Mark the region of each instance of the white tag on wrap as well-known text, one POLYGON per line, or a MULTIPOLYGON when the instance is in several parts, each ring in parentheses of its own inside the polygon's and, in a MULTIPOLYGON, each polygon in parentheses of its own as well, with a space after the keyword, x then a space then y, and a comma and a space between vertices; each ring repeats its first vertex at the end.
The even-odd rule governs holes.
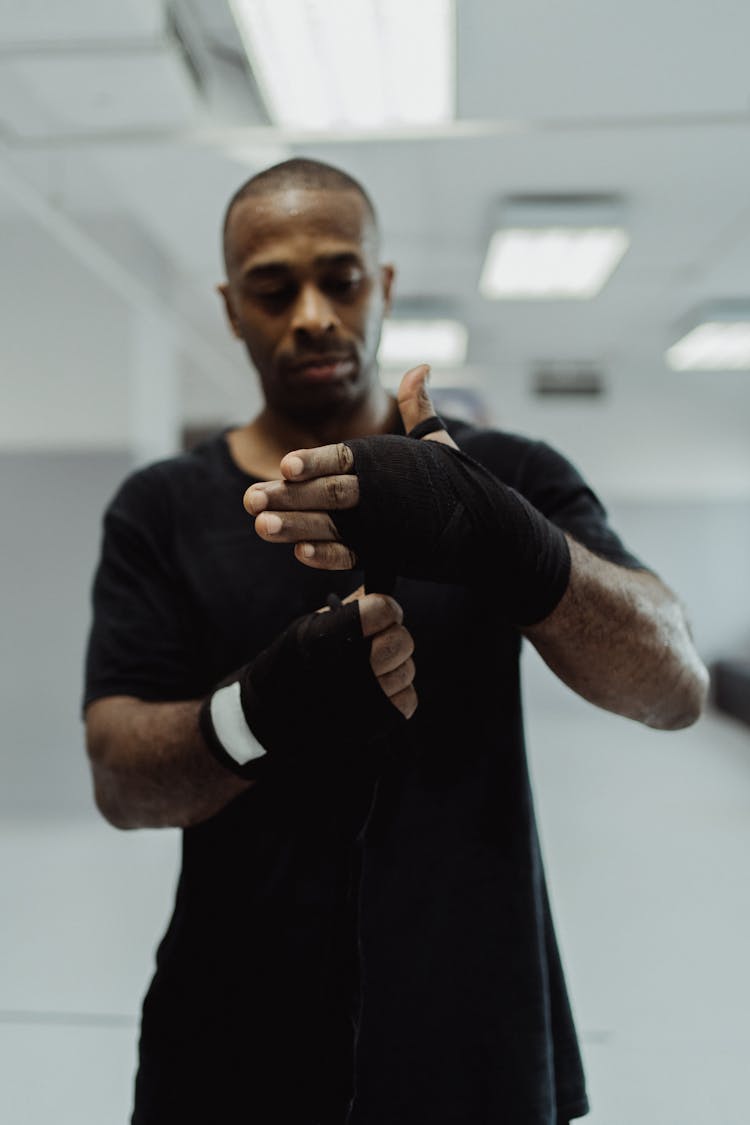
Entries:
POLYGON ((241 766, 254 759, 266 755, 266 750, 255 738, 247 726, 240 699, 240 685, 238 681, 234 682, 216 691, 210 700, 210 714, 216 735, 227 753, 231 757, 241 766))

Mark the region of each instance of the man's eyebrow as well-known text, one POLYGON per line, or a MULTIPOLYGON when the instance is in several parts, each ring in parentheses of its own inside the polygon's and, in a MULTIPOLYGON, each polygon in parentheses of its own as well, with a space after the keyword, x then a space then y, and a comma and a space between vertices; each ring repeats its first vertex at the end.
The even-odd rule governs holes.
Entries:
MULTIPOLYGON (((250 265, 241 272, 244 280, 261 280, 269 277, 273 278, 293 272, 293 268, 288 262, 281 260, 272 260, 250 265)), ((318 268, 325 268, 347 266, 363 267, 363 261, 359 254, 351 251, 317 255, 313 264, 318 268)))
POLYGON ((360 255, 351 251, 337 253, 320 255, 315 258, 315 264, 324 266, 353 265, 360 267, 363 265, 360 255))
POLYGON ((249 266, 241 272, 244 279, 261 279, 265 277, 273 277, 289 272, 289 266, 285 263, 281 261, 272 261, 249 266))

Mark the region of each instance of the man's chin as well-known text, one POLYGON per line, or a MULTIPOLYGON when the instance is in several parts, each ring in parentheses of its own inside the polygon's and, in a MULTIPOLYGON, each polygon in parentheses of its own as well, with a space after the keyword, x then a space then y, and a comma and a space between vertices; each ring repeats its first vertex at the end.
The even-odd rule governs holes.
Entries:
POLYGON ((295 386, 295 393, 274 397, 273 407, 300 425, 313 425, 319 422, 332 420, 336 417, 346 418, 362 403, 367 393, 366 389, 347 381, 335 380, 320 380, 295 386))

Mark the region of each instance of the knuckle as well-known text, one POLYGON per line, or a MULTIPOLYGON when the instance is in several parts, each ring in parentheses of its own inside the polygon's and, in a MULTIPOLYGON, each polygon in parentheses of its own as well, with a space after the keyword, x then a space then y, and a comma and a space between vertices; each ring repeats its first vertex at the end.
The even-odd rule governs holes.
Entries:
POLYGON ((399 655, 400 644, 398 635, 393 631, 389 631, 385 636, 383 645, 385 657, 387 661, 391 662, 399 655))
POLYGON ((388 663, 388 657, 387 640, 382 633, 377 633, 372 638, 370 654, 370 662, 376 674, 379 675, 386 671, 388 663))
POLYGON ((392 672, 388 672, 377 677, 380 687, 389 698, 397 694, 405 685, 400 682, 396 673, 392 672))
POLYGON ((324 564, 328 569, 344 570, 353 568, 352 554, 349 549, 340 544, 333 542, 323 542, 318 544, 316 550, 319 550, 321 558, 324 564))
POLYGON ((384 626, 395 623, 395 615, 393 609, 392 599, 386 594, 377 593, 372 596, 376 599, 376 603, 380 612, 380 616, 384 623, 384 626))
POLYGON ((403 611, 400 605, 391 595, 380 595, 388 615, 388 620, 401 626, 403 619, 403 611))
POLYGON ((414 673, 410 674, 406 664, 402 664, 394 671, 383 677, 385 690, 389 696, 403 692, 411 686, 414 673))
POLYGON ((325 494, 328 502, 328 506, 336 508, 343 506, 346 498, 345 494, 345 490, 342 479, 337 476, 328 477, 325 483, 325 494))
POLYGON ((395 628, 397 651, 404 654, 404 657, 411 656, 414 650, 414 641, 409 631, 402 625, 397 625, 395 628))
POLYGON ((289 541, 298 542, 302 541, 316 543, 321 539, 319 526, 315 520, 299 514, 295 514, 294 518, 289 520, 287 526, 289 541))
POLYGON ((349 447, 342 443, 336 444, 336 457, 340 473, 347 473, 353 464, 353 456, 349 447))
POLYGON ((391 697, 390 701, 408 720, 414 713, 418 704, 418 699, 416 693, 412 687, 409 687, 391 697))
POLYGON ((367 615, 374 632, 381 635, 393 625, 393 618, 386 594, 367 594, 364 599, 367 615))
POLYGON ((366 593, 362 599, 362 608, 374 622, 379 624, 382 618, 382 595, 371 593, 366 593))
POLYGON ((403 693, 397 693, 390 696, 389 699, 390 703, 399 711, 407 717, 406 706, 406 702, 403 697, 403 693))
POLYGON ((373 637, 371 652, 371 662, 378 673, 392 672, 402 664, 411 654, 413 650, 413 642, 408 631, 398 624, 389 624, 385 627, 380 629, 373 637))
POLYGON ((338 556, 336 549, 336 544, 325 542, 319 544, 317 549, 320 553, 321 557, 324 561, 329 563, 337 560, 338 556))

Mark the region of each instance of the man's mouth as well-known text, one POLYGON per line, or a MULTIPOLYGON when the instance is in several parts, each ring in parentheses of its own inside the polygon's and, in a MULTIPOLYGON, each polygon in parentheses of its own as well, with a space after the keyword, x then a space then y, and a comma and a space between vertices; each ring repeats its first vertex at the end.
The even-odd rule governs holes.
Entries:
POLYGON ((319 356, 296 362, 291 366, 292 374, 306 382, 323 382, 344 380, 353 374, 356 366, 353 358, 346 356, 319 356))

